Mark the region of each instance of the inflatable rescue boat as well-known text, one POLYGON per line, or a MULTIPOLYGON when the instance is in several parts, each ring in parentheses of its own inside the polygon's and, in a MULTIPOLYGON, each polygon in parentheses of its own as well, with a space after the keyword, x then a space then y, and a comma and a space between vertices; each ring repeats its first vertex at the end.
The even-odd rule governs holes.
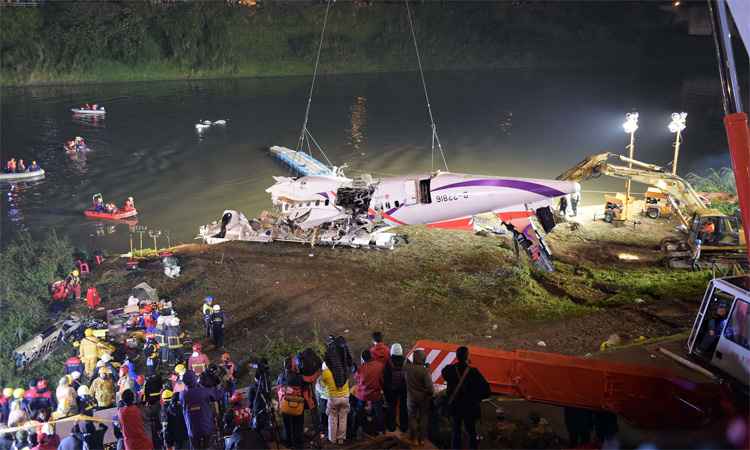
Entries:
POLYGON ((136 208, 128 210, 119 210, 115 212, 111 213, 104 212, 100 212, 93 209, 88 209, 84 211, 84 216, 91 218, 109 220, 120 220, 136 216, 138 213, 136 208))
POLYGON ((106 114, 106 110, 102 107, 101 108, 94 110, 96 109, 92 109, 72 108, 71 110, 74 114, 85 115, 96 115, 101 116, 106 114))
POLYGON ((45 171, 42 169, 34 171, 30 171, 15 173, 0 173, 0 182, 9 182, 30 181, 37 180, 41 179, 45 177, 45 171))

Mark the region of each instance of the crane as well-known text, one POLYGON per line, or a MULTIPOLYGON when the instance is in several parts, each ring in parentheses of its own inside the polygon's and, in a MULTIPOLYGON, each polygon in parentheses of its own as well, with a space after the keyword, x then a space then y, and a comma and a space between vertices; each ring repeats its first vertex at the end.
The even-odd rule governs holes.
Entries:
POLYGON ((744 233, 738 219, 708 207, 688 181, 676 175, 665 171, 659 166, 639 161, 615 153, 605 152, 588 157, 556 178, 560 180, 574 181, 579 182, 602 175, 629 180, 655 187, 668 194, 672 207, 682 223, 687 234, 683 239, 666 238, 662 242, 662 248, 665 252, 671 265, 678 266, 688 258, 693 261, 698 256, 704 261, 733 264, 741 263, 747 250, 747 244, 744 233), (633 167, 611 163, 614 159, 627 163, 633 167))

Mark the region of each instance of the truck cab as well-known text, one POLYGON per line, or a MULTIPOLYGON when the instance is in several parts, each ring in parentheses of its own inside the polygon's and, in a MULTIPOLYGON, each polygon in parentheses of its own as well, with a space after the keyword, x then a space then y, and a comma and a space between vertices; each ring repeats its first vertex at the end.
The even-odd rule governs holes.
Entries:
POLYGON ((688 341, 689 354, 703 361, 723 375, 730 377, 746 390, 750 381, 750 276, 744 275, 735 277, 717 278, 710 282, 706 291, 688 341))

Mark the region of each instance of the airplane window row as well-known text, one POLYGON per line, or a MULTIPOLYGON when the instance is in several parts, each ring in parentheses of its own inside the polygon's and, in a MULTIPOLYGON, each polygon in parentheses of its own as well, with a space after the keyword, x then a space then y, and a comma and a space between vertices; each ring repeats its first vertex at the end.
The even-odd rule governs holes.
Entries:
MULTIPOLYGON (((291 203, 283 203, 283 210, 286 211, 293 208, 303 207, 320 206, 321 202, 320 200, 313 201, 295 203, 289 204, 291 203)), ((324 202, 324 205, 327 206, 331 203, 327 198, 324 202)))

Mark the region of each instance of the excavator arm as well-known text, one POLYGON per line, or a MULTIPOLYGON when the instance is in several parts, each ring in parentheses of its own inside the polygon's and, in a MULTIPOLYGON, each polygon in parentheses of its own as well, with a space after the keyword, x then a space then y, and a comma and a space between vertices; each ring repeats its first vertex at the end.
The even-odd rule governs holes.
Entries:
POLYGON ((575 181, 579 182, 587 179, 604 175, 612 177, 630 180, 658 188, 667 193, 674 202, 675 209, 684 225, 690 227, 690 219, 694 213, 708 210, 706 206, 692 186, 684 179, 676 175, 666 172, 659 166, 631 159, 624 156, 607 152, 590 156, 556 178, 560 180, 575 181), (617 165, 610 162, 614 158, 635 166, 632 167, 617 165))
MULTIPOLYGON (((507 351, 469 346, 471 365, 479 370, 487 380, 494 394, 525 399, 529 401, 615 413, 637 426, 644 428, 683 427, 702 424, 722 414, 724 395, 721 384, 698 383, 679 377, 670 371, 652 367, 615 363, 607 361, 523 350, 507 351)), ((441 374, 443 368, 454 362, 457 345, 427 340, 416 341, 415 348, 424 350, 433 382, 439 386, 444 384, 441 374)))

